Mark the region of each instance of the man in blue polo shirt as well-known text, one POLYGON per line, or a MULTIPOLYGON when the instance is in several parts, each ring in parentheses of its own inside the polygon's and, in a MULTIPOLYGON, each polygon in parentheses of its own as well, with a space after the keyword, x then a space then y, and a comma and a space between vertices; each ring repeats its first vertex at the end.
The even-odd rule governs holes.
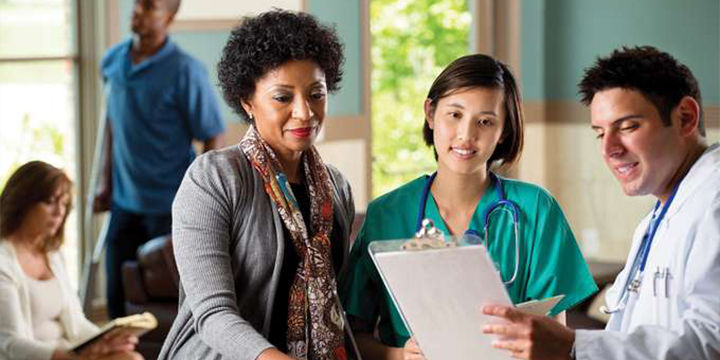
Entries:
POLYGON ((108 89, 105 164, 94 206, 95 211, 111 210, 111 219, 106 241, 107 247, 106 259, 108 311, 111 318, 125 315, 121 267, 123 262, 134 258, 138 247, 151 238, 171 232, 171 204, 186 170, 195 157, 192 140, 204 142, 204 151, 221 147, 224 128, 218 105, 204 68, 201 63, 184 52, 168 37, 168 29, 179 7, 180 0, 136 0, 132 17, 132 38, 113 46, 102 59, 101 72, 108 89))

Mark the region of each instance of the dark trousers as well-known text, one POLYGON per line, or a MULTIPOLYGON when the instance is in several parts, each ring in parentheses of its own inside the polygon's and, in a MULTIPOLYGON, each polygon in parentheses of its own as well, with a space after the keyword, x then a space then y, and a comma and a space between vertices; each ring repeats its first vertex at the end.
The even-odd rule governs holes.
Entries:
POLYGON ((111 210, 111 218, 106 240, 106 252, 107 298, 108 314, 110 319, 125 316, 125 302, 122 279, 122 266, 123 262, 136 259, 136 253, 138 248, 147 241, 159 236, 171 233, 171 214, 141 214, 126 211, 113 206, 111 210))

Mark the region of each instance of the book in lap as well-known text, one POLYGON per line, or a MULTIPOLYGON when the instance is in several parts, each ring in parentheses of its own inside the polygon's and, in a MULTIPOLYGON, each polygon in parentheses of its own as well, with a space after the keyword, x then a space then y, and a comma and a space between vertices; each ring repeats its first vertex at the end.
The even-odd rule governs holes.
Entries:
POLYGON ((98 333, 86 339, 79 341, 71 346, 71 351, 76 353, 88 346, 108 335, 120 334, 121 333, 131 334, 139 337, 156 328, 158 324, 156 318, 149 312, 143 312, 145 313, 131 315, 113 320, 101 327, 98 333))

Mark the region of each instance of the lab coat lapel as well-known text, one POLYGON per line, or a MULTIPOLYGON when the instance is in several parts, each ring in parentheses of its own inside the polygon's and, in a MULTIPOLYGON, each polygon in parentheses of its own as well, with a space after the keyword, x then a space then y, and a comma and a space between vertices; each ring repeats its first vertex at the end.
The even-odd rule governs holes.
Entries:
POLYGON ((712 173, 716 171, 720 171, 720 143, 715 143, 707 149, 691 168, 682 181, 674 200, 666 216, 669 220, 686 204, 686 202, 692 195, 704 182, 707 177, 712 173))

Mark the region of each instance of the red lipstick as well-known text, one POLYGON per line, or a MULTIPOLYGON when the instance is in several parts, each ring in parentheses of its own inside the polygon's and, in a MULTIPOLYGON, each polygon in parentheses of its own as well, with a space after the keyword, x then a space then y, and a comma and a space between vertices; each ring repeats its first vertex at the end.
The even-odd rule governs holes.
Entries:
POLYGON ((304 128, 297 128, 288 130, 292 135, 298 138, 305 138, 309 137, 312 133, 313 129, 312 127, 308 127, 304 128))

